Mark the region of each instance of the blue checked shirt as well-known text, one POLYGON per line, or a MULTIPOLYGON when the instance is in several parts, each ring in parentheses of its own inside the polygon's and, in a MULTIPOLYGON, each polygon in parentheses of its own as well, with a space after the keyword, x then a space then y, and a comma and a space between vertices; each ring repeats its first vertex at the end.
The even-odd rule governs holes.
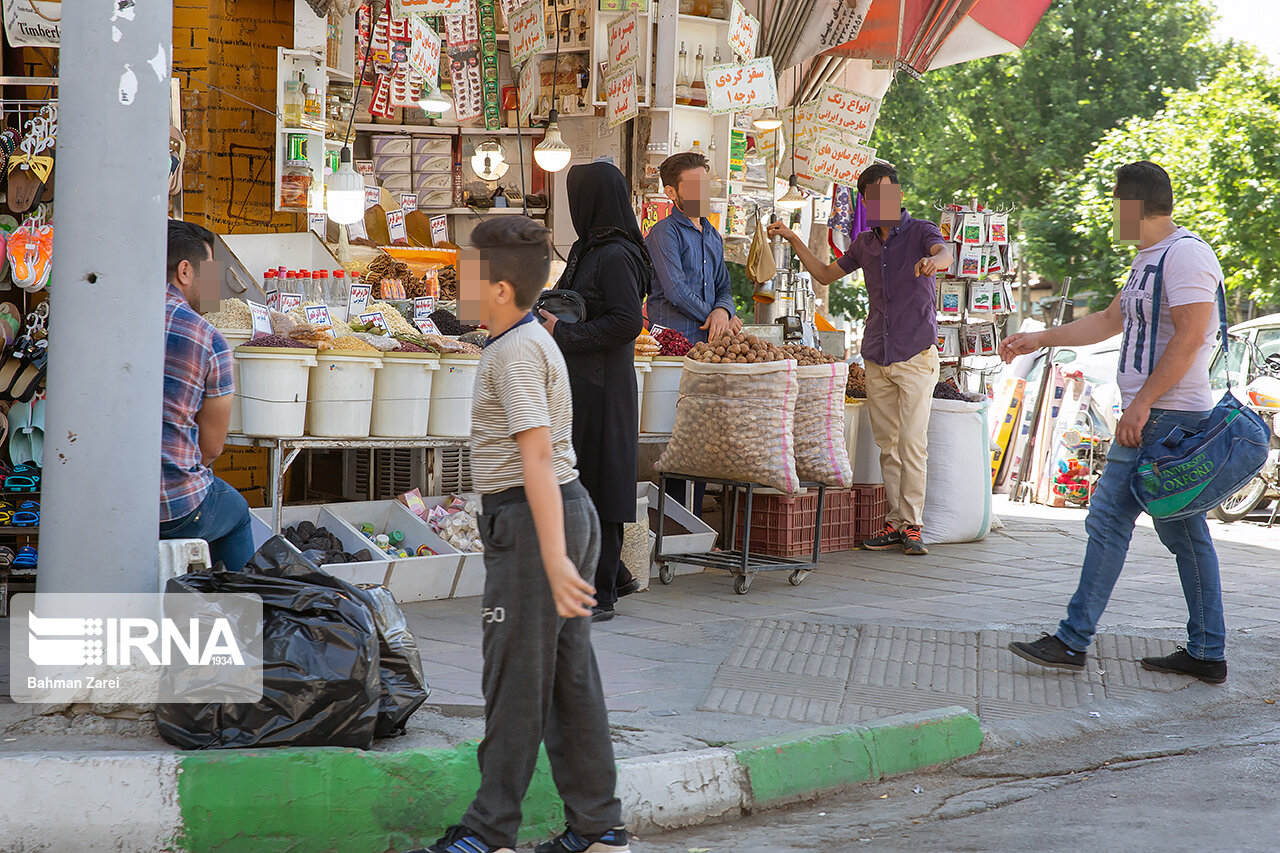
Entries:
POLYGON ((173 284, 168 284, 166 296, 166 342, 161 460, 162 468, 160 522, 182 519, 197 509, 213 484, 214 474, 202 463, 196 417, 206 398, 225 396, 234 392, 231 350, 226 340, 212 325, 197 314, 173 284))
POLYGON ((647 302, 648 323, 673 329, 681 333, 692 343, 706 342, 708 333, 700 328, 715 308, 724 308, 732 319, 736 311, 732 297, 730 280, 724 257, 723 241, 719 233, 706 218, 702 218, 702 231, 698 230, 688 217, 676 210, 653 226, 646 239, 656 272, 656 284, 647 302))

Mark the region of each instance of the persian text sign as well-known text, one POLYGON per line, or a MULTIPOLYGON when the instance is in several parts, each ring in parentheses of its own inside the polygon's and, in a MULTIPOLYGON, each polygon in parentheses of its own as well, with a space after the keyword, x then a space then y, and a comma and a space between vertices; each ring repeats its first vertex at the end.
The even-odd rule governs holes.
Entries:
POLYGON ((740 0, 734 0, 731 8, 729 36, 729 45, 732 51, 744 61, 750 60, 754 57, 754 53, 760 31, 760 21, 745 10, 740 0))
POLYGON ((772 57, 762 57, 742 64, 729 63, 706 68, 705 75, 711 114, 748 111, 776 107, 778 98, 772 57))
POLYGON ((540 63, 534 59, 525 63, 520 72, 518 84, 518 99, 519 103, 518 118, 521 125, 528 125, 537 101, 540 78, 537 67, 540 63))
POLYGON ((829 179, 845 186, 856 186, 856 182, 862 171, 874 162, 876 150, 854 142, 821 135, 813 145, 813 156, 809 167, 815 176, 829 179))
POLYGON ((818 101, 814 100, 803 104, 799 108, 799 112, 793 117, 794 108, 787 108, 779 111, 779 115, 783 122, 782 128, 785 140, 788 145, 797 144, 803 145, 816 137, 818 133, 818 126, 816 122, 816 116, 818 108, 818 101), (796 139, 792 141, 793 125, 796 139))
POLYGON ((393 13, 397 17, 402 17, 410 13, 417 13, 428 16, 442 15, 447 16, 465 15, 473 6, 475 0, 395 0, 394 7, 397 7, 393 13))
POLYGON ((608 25, 608 67, 611 72, 619 71, 626 63, 637 61, 639 57, 638 36, 639 31, 638 18, 636 12, 631 12, 608 25))
POLYGON ((869 139, 881 106, 881 99, 864 95, 829 84, 820 90, 815 120, 818 125, 836 130, 862 140, 869 139))
POLYGON ((636 90, 636 63, 631 62, 606 79, 608 125, 611 129, 637 116, 638 106, 636 90))
POLYGON ((519 65, 546 48, 547 41, 542 0, 533 0, 515 11, 509 19, 510 41, 511 54, 513 63, 519 65))
POLYGON ((410 15, 409 20, 411 42, 408 62, 426 81, 429 89, 437 87, 439 76, 439 63, 442 44, 439 35, 417 15, 410 15))

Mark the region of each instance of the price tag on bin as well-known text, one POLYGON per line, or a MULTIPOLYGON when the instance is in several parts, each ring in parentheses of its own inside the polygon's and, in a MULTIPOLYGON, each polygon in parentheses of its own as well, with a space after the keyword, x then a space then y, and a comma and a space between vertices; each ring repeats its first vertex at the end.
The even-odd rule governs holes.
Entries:
POLYGON ((389 324, 382 311, 366 312, 359 315, 360 322, 365 324, 374 326, 385 331, 389 330, 389 324))
POLYGON ((327 306, 322 305, 306 306, 305 311, 307 322, 317 326, 332 326, 332 320, 327 306))
POLYGON ((268 335, 272 333, 271 323, 269 313, 267 306, 251 301, 249 303, 252 319, 253 329, 256 334, 261 334, 268 335))

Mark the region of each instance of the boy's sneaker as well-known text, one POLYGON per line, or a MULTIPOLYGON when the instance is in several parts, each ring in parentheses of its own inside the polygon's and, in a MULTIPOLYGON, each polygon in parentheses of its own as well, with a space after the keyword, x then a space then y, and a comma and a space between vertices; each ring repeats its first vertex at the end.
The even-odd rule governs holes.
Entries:
POLYGON ((902 531, 902 541, 904 553, 908 555, 917 556, 927 555, 929 552, 922 540, 921 527, 913 525, 905 525, 902 531))
POLYGON ((627 832, 624 828, 611 829, 601 835, 584 837, 567 827, 565 832, 556 838, 538 845, 535 849, 535 853, 629 853, 630 849, 627 832))
POLYGON ((615 609, 611 608, 606 609, 597 606, 593 606, 591 620, 594 623, 610 621, 614 619, 616 615, 615 609))
POLYGON ((866 550, 887 550, 901 545, 903 541, 903 533, 887 523, 881 533, 861 543, 861 547, 866 550))
POLYGON ((1209 684, 1223 684, 1227 679, 1227 665, 1225 661, 1203 661, 1192 656, 1182 647, 1178 647, 1174 654, 1163 657, 1149 657, 1140 659, 1143 668, 1152 671, 1190 676, 1209 684))
POLYGON ((1008 647, 1014 654, 1024 659, 1042 666, 1077 671, 1084 670, 1087 654, 1083 652, 1077 652, 1069 648, 1057 637, 1044 633, 1040 639, 1033 642, 1012 642, 1008 647))
POLYGON ((424 850, 412 851, 410 853, 515 853, 511 848, 503 847, 495 847, 487 843, 474 831, 464 825, 454 825, 447 830, 445 835, 434 844, 424 850))

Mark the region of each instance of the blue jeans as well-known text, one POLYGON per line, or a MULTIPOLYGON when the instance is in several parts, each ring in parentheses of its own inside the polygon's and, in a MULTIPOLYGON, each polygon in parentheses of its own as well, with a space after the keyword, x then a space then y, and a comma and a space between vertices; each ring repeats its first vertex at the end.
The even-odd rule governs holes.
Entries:
POLYGON ((160 539, 202 539, 208 542, 214 564, 221 562, 227 571, 242 571, 254 553, 250 511, 245 499, 229 484, 215 477, 208 493, 197 509, 183 518, 160 523, 160 539))
MULTIPOLYGON (((1113 445, 1092 497, 1086 524, 1088 541, 1079 584, 1055 636, 1073 650, 1081 652, 1087 650, 1122 568, 1141 507, 1133 496, 1128 483, 1140 449, 1113 445)), ((1217 661, 1225 658, 1225 629, 1218 559, 1204 514, 1176 520, 1154 519, 1154 527, 1162 543, 1174 555, 1189 612, 1187 652, 1200 660, 1217 661)), ((1210 413, 1153 409, 1143 433, 1143 447, 1166 437, 1174 426, 1194 427, 1210 413)))

